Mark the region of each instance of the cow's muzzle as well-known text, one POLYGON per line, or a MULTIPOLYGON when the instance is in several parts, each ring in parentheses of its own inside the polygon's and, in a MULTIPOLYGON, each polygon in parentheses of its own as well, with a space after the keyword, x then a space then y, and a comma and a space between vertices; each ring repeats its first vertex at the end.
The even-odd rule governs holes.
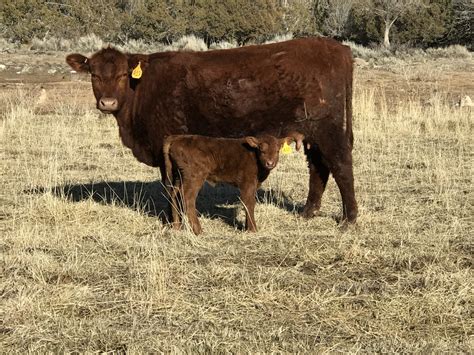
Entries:
POLYGON ((110 113, 114 112, 118 110, 118 100, 115 98, 107 97, 103 97, 98 101, 97 108, 100 110, 105 113, 110 113))

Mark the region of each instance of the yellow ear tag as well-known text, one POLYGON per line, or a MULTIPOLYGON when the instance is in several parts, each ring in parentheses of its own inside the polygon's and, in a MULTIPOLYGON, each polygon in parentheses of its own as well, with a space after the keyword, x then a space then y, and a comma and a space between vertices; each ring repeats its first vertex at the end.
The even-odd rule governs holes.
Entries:
POLYGON ((132 74, 131 73, 132 78, 137 79, 141 78, 142 74, 142 70, 140 64, 140 62, 138 62, 138 65, 133 69, 132 74))
POLYGON ((285 141, 281 149, 281 153, 286 154, 290 154, 292 151, 292 149, 290 145, 285 141))

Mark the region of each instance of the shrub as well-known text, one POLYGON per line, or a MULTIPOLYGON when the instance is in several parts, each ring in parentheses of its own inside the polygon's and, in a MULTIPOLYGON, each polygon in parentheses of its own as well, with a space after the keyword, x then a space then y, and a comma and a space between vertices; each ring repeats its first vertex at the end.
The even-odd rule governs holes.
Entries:
POLYGON ((26 43, 31 39, 35 37, 44 37, 49 31, 53 29, 54 25, 59 22, 60 14, 48 7, 43 0, 2 0, 0 3, 0 32, 7 38, 14 42, 26 43))
POLYGON ((442 48, 429 48, 426 50, 427 54, 434 58, 471 58, 472 54, 465 46, 459 45, 452 45, 442 48))
POLYGON ((179 24, 177 23, 183 20, 173 17, 174 13, 170 9, 163 1, 151 1, 137 6, 136 9, 126 16, 121 26, 122 33, 128 38, 153 43, 151 42, 171 41, 174 37, 178 37, 184 33, 184 29, 181 31, 177 30, 179 24))
POLYGON ((379 59, 383 57, 387 57, 392 55, 390 51, 386 49, 381 47, 375 48, 371 48, 360 45, 350 41, 344 41, 343 43, 351 48, 354 57, 361 58, 365 60, 369 60, 371 59, 375 60, 379 59))
POLYGON ((35 37, 31 41, 30 50, 53 51, 70 51, 72 48, 72 42, 71 40, 53 37, 45 37, 41 39, 35 37))
POLYGON ((102 48, 106 45, 101 38, 96 35, 93 33, 84 36, 82 36, 76 41, 78 42, 73 42, 72 46, 77 50, 91 52, 96 51, 102 48))
POLYGON ((214 42, 210 44, 209 49, 229 49, 238 47, 238 45, 236 41, 228 41, 222 40, 224 41, 214 42))
POLYGON ((142 40, 138 40, 130 39, 125 43, 121 45, 116 45, 116 48, 120 50, 125 52, 136 53, 151 53, 165 50, 163 44, 159 43, 148 43, 142 40))
POLYGON ((16 49, 19 48, 19 44, 17 41, 16 43, 9 41, 8 40, 4 38, 0 38, 0 52, 11 51, 16 49))
POLYGON ((280 34, 276 35, 272 38, 264 42, 265 44, 281 42, 290 40, 293 38, 293 34, 291 33, 286 33, 284 34, 280 34))
MULTIPOLYGON (((0 5, 0 31, 6 38, 23 43, 28 43, 34 38, 56 37, 61 38, 73 38, 93 32, 109 40, 114 39, 123 20, 123 15, 116 5, 116 0, 73 0, 63 1, 29 0, 1 0, 0 5)), ((36 46, 40 43, 36 41, 36 46)))
POLYGON ((174 50, 185 51, 205 51, 208 49, 206 44, 203 39, 199 38, 194 35, 186 35, 177 40, 178 41, 173 42, 172 47, 174 50))

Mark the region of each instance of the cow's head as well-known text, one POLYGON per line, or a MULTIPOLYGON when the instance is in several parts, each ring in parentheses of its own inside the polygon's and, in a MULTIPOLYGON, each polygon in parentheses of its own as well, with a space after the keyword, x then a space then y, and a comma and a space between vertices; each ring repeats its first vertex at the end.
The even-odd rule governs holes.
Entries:
POLYGON ((136 84, 137 79, 131 77, 132 70, 140 63, 141 70, 144 70, 147 65, 147 56, 136 54, 125 54, 113 48, 108 47, 98 51, 89 58, 77 53, 68 55, 66 58, 67 63, 77 72, 86 72, 91 74, 91 78, 93 90, 97 103, 97 108, 105 113, 117 113, 121 108, 131 87, 136 84))
POLYGON ((282 146, 285 142, 290 143, 294 141, 296 142, 296 149, 299 150, 301 146, 304 135, 297 133, 291 133, 288 137, 282 138, 277 138, 271 135, 264 135, 256 137, 251 136, 245 137, 246 143, 251 147, 257 149, 257 155, 262 166, 269 170, 275 168, 278 162, 279 158, 279 153, 282 146))

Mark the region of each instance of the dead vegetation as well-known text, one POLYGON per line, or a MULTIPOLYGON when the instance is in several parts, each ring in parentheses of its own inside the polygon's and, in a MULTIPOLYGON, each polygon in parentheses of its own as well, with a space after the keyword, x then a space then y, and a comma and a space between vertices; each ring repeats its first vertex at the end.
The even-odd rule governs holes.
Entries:
MULTIPOLYGON (((380 71, 357 71, 355 98, 355 177, 361 216, 356 227, 341 231, 334 220, 340 213, 340 197, 332 179, 324 197, 321 216, 306 221, 297 215, 307 193, 308 174, 302 153, 284 156, 259 193, 256 216, 260 231, 254 235, 240 231, 244 218, 236 189, 206 186, 197 200, 204 232, 199 238, 188 232, 174 232, 162 224, 159 216, 166 204, 157 170, 138 163, 119 140, 116 125, 112 117, 100 117, 83 98, 93 100, 89 86, 78 82, 47 87, 48 105, 36 106, 28 99, 39 93, 26 84, 0 93, 0 149, 2 185, 0 189, 0 246, 1 254, 0 347, 6 351, 31 352, 59 351, 178 352, 473 352, 473 264, 472 218, 473 110, 455 107, 450 97, 453 91, 472 95, 472 86, 456 86, 453 81, 420 82, 413 76, 393 72, 377 81, 380 71)), ((472 72, 464 72, 466 82, 474 82, 472 72)))

